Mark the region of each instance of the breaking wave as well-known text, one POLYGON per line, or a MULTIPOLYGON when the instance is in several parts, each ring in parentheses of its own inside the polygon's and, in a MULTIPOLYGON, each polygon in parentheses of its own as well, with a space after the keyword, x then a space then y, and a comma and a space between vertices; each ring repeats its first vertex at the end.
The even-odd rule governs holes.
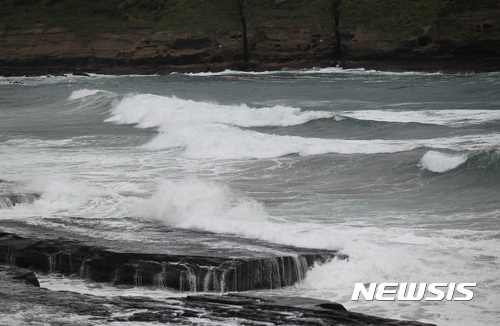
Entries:
POLYGON ((151 197, 137 202, 133 214, 142 218, 157 220, 167 225, 183 228, 203 230, 213 232, 234 234, 246 237, 260 239, 272 242, 303 247, 337 249, 341 246, 341 241, 331 237, 330 231, 313 223, 300 223, 296 224, 284 223, 277 217, 270 216, 262 203, 246 196, 239 194, 224 184, 195 179, 184 179, 175 181, 164 180, 158 184, 157 189, 151 197), (303 234, 303 230, 308 230, 308 235, 303 234))
POLYGON ((420 140, 361 140, 309 138, 297 136, 277 135, 255 131, 247 128, 260 127, 290 127, 325 118, 337 118, 336 113, 323 111, 304 111, 299 108, 277 105, 272 107, 254 108, 244 105, 227 105, 146 94, 127 96, 115 104, 111 111, 111 117, 104 121, 119 124, 133 124, 140 128, 156 128, 160 134, 144 146, 149 149, 182 148, 186 156, 196 158, 233 159, 260 158, 272 158, 291 154, 314 155, 331 153, 348 154, 363 154, 392 153, 412 150, 421 147, 429 147, 438 149, 465 150, 480 150, 500 144, 500 134, 478 135, 420 140))
POLYGON ((68 100, 74 100, 81 99, 86 97, 95 95, 105 91, 97 90, 81 89, 79 90, 73 91, 72 93, 68 98, 68 100))
POLYGON ((459 168, 463 170, 486 170, 495 171, 500 168, 500 153, 495 149, 491 149, 489 150, 485 150, 468 153, 446 153, 435 151, 428 151, 422 158, 420 162, 420 167, 436 173, 441 173, 450 171, 459 168))
POLYGON ((359 111, 349 111, 341 112, 340 116, 362 120, 384 122, 409 123, 415 123, 439 125, 454 127, 458 127, 470 125, 474 125, 494 122, 500 120, 500 110, 424 110, 412 111, 406 110, 402 111, 390 110, 361 110, 359 111))
POLYGON ((466 162, 468 157, 467 154, 453 154, 445 153, 434 151, 428 151, 422 158, 420 163, 423 168, 433 172, 440 173, 446 172, 454 169, 466 162))
POLYGON ((209 72, 189 73, 183 74, 190 76, 239 76, 237 75, 250 76, 275 75, 305 75, 326 74, 359 75, 387 75, 410 76, 414 76, 443 75, 439 72, 434 73, 422 72, 394 72, 373 70, 361 68, 346 69, 338 67, 329 67, 319 68, 301 69, 295 70, 291 69, 287 69, 268 71, 239 71, 227 69, 219 72, 209 72))
POLYGON ((263 221, 267 219, 263 206, 253 200, 236 195, 223 185, 191 179, 179 181, 164 181, 158 186, 154 195, 139 206, 137 212, 139 216, 156 218, 169 225, 188 228, 217 229, 221 228, 225 230, 235 228, 228 226, 233 222, 240 223, 246 221, 263 221))
POLYGON ((277 105, 272 107, 256 108, 251 108, 245 105, 223 105, 206 102, 198 102, 190 100, 146 94, 132 95, 125 98, 113 109, 113 116, 106 121, 110 122, 136 124, 142 128, 159 127, 159 131, 169 132, 177 128, 192 125, 203 126, 214 123, 244 127, 283 126, 290 126, 304 123, 316 119, 335 116, 333 113, 321 111, 303 111, 299 108, 289 107, 277 105))

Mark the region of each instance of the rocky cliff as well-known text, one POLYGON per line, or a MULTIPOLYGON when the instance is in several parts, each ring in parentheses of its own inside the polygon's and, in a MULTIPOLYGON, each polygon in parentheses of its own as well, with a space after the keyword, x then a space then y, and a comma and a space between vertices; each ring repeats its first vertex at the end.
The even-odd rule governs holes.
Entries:
POLYGON ((385 8, 380 15, 387 14, 389 18, 384 19, 373 14, 381 8, 372 8, 372 13, 360 12, 358 16, 352 16, 355 10, 344 1, 339 7, 340 15, 339 33, 344 61, 360 65, 406 67, 417 69, 477 71, 497 71, 500 67, 500 5, 499 1, 483 0, 457 0, 453 1, 435 1, 442 4, 431 10, 424 1, 413 1, 414 8, 407 8, 414 11, 413 15, 401 14, 401 8, 385 8), (342 24, 342 16, 347 21, 342 24), (348 12, 352 15, 342 14, 348 12), (375 15, 375 19, 369 19, 375 15))
POLYGON ((171 71, 202 71, 228 69, 246 69, 257 70, 287 67, 307 67, 343 64, 348 67, 362 66, 389 69, 492 71, 500 69, 500 3, 492 0, 445 0, 441 1, 419 0, 412 1, 296 0, 228 0, 200 1, 159 0, 139 1, 135 0, 96 2, 83 6, 74 0, 8 0, 0 17, 0 75, 74 72, 78 71, 120 73, 138 72, 145 73, 165 73, 171 71))

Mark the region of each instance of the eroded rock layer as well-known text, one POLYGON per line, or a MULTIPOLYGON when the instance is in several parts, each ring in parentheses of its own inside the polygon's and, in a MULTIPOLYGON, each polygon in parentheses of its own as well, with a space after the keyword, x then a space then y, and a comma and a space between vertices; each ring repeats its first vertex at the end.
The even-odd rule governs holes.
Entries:
POLYGON ((205 241, 215 244, 218 240, 222 246, 231 238, 221 235, 185 230, 172 230, 164 235, 170 238, 167 243, 137 246, 134 241, 100 242, 94 238, 68 240, 60 238, 60 233, 41 236, 23 237, 7 232, 0 232, 0 261, 21 267, 28 268, 44 272, 78 276, 90 280, 115 284, 149 285, 193 292, 199 291, 210 292, 244 291, 258 289, 276 289, 291 285, 304 278, 308 269, 317 263, 323 263, 332 259, 346 259, 347 256, 334 251, 293 248, 249 240, 241 240, 238 249, 225 250, 219 246, 219 250, 215 251, 199 243, 201 234, 205 241), (244 249, 248 242, 252 242, 250 249, 244 249), (176 244, 169 248, 168 243, 176 244))

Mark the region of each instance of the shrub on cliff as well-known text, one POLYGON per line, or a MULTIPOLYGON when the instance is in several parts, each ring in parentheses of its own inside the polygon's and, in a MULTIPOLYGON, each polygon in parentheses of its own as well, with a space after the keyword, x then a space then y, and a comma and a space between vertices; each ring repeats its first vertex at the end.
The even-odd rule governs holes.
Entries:
POLYGON ((380 29, 386 37, 390 40, 398 42, 421 33, 423 28, 430 25, 443 18, 451 16, 454 11, 454 0, 414 0, 410 1, 406 0, 340 0, 340 4, 338 8, 341 18, 341 23, 343 28, 354 28, 361 25, 380 29))

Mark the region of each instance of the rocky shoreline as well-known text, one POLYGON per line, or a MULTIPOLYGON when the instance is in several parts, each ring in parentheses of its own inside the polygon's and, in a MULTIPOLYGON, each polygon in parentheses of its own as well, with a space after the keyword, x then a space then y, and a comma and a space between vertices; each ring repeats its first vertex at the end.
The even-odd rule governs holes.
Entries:
POLYGON ((241 244, 242 249, 213 251, 197 241, 201 238, 213 244, 227 242, 226 237, 209 233, 175 229, 166 231, 165 235, 175 247, 170 249, 167 244, 162 244, 162 249, 146 244, 139 248, 131 241, 123 242, 113 245, 109 242, 106 248, 95 239, 79 240, 66 233, 64 238, 60 238, 61 234, 52 235, 24 237, 8 232, 0 232, 0 262, 6 263, 47 273, 55 273, 68 276, 76 275, 84 279, 116 285, 132 285, 164 287, 181 291, 225 292, 232 291, 244 291, 260 289, 276 289, 292 285, 297 282, 303 280, 308 269, 318 263, 323 263, 332 259, 348 259, 346 255, 334 251, 294 248, 254 242, 252 253, 241 244))
POLYGON ((342 305, 327 301, 297 297, 275 297, 253 296, 235 293, 220 295, 209 294, 203 295, 190 295, 179 298, 167 298, 160 300, 142 297, 106 297, 63 291, 52 291, 38 287, 35 274, 28 270, 6 265, 0 264, 0 304, 4 307, 0 313, 4 325, 41 324, 49 324, 54 326, 67 325, 72 322, 81 325, 112 324, 119 321, 121 325, 150 323, 204 325, 239 324, 248 325, 326 325, 409 325, 431 325, 422 323, 381 318, 347 311, 342 305), (39 312, 36 314, 23 313, 31 309, 39 312))
POLYGON ((173 66, 159 65, 154 64, 146 65, 119 66, 114 64, 97 68, 54 65, 0 66, 0 76, 9 77, 63 76, 64 75, 87 76, 91 74, 114 75, 167 75, 173 73, 198 73, 211 72, 215 73, 229 70, 234 71, 253 72, 331 68, 348 69, 359 69, 389 72, 411 72, 452 74, 483 73, 496 72, 500 71, 500 58, 476 58, 466 55, 433 60, 425 58, 406 60, 385 58, 387 59, 369 60, 364 59, 356 60, 347 60, 340 62, 333 61, 329 62, 296 62, 259 64, 239 62, 222 64, 194 64, 173 66))
POLYGON ((248 295, 244 291, 260 289, 277 289, 291 285, 305 278, 306 273, 313 265, 335 259, 348 259, 348 256, 337 251, 300 248, 274 244, 222 234, 157 226, 158 238, 149 232, 148 242, 139 239, 111 240, 98 236, 66 230, 62 224, 60 228, 47 227, 14 220, 4 220, 0 232, 0 304, 3 308, 0 314, 5 325, 41 324, 67 325, 70 320, 78 320, 78 325, 92 325, 117 322, 129 324, 148 323, 210 325, 216 324, 275 325, 430 325, 423 323, 382 318, 348 311, 340 304, 324 300, 299 297, 248 295), (141 287, 167 291, 164 298, 124 296, 102 296, 63 291, 52 291, 41 287, 36 274, 55 275, 59 278, 71 278, 115 286, 141 287), (168 297, 172 290, 180 294, 175 297, 168 297), (31 310, 44 313, 32 314, 31 310))

